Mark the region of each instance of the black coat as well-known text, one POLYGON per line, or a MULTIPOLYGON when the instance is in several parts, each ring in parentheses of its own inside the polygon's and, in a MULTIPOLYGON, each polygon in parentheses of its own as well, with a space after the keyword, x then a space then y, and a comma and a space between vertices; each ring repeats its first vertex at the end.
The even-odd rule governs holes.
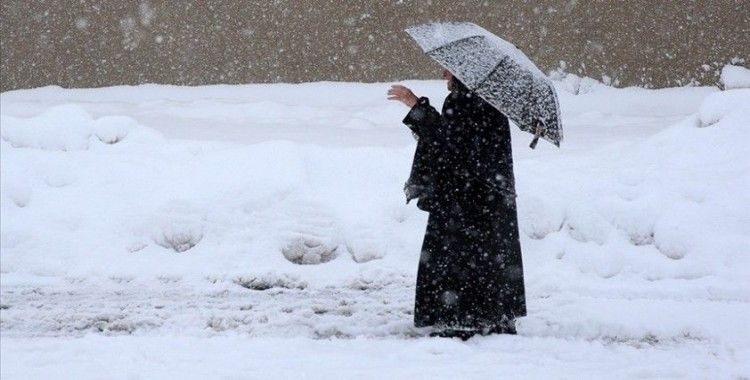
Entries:
POLYGON ((405 186, 407 201, 418 197, 417 207, 430 213, 418 269, 414 317, 416 327, 435 325, 442 327, 472 329, 494 329, 506 321, 526 314, 522 261, 518 230, 509 124, 505 116, 456 81, 455 87, 444 103, 442 115, 430 106, 428 98, 420 98, 404 120, 418 140, 410 177, 405 186))

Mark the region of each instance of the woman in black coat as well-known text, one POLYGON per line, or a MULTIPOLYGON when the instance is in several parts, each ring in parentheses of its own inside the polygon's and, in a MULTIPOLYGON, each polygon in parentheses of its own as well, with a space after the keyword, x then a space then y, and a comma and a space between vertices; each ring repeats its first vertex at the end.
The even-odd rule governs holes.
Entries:
POLYGON ((418 98, 406 87, 395 85, 388 91, 389 99, 401 101, 412 108, 404 120, 418 141, 410 177, 405 186, 407 202, 418 197, 417 206, 429 214, 417 275, 414 320, 417 327, 434 326, 433 335, 456 336, 466 339, 475 334, 504 333, 515 334, 515 318, 526 315, 521 249, 519 239, 509 124, 507 117, 483 100, 445 70, 443 75, 451 91, 444 103, 441 115, 436 111, 425 97, 418 98))

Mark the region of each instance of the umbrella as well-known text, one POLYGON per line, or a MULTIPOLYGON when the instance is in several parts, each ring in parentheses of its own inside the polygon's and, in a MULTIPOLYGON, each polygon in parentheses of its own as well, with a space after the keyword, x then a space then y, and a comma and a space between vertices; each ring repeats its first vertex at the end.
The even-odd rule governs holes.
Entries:
POLYGON ((523 52, 511 43, 502 39, 473 23, 430 23, 411 27, 405 30, 417 43, 425 53, 447 69, 473 91, 516 123, 522 130, 533 134, 534 138, 530 146, 533 150, 540 137, 559 147, 563 137, 559 105, 555 89, 550 81, 523 52))

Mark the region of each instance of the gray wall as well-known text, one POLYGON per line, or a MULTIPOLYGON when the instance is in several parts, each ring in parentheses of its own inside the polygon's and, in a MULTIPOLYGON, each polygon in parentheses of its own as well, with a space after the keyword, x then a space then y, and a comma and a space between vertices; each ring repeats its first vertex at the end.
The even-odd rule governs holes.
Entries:
POLYGON ((89 87, 152 82, 191 85, 219 83, 334 81, 388 81, 409 78, 437 78, 439 70, 402 31, 406 26, 427 21, 470 20, 519 45, 545 72, 556 68, 565 61, 566 71, 601 79, 604 74, 619 86, 636 85, 660 87, 693 83, 714 84, 716 70, 731 60, 750 63, 750 0, 662 1, 658 0, 474 1, 421 0, 385 1, 268 0, 264 1, 192 0, 111 1, 75 0, 1 0, 0 11, 1 91, 55 84, 67 87, 89 87))

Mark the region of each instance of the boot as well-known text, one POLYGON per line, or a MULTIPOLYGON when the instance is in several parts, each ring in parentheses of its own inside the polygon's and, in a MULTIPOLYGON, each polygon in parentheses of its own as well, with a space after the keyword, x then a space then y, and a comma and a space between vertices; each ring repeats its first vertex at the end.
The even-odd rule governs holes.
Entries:
POLYGON ((475 330, 466 330, 446 329, 443 330, 435 331, 430 333, 429 336, 432 337, 455 338, 459 338, 465 342, 479 332, 475 330))
POLYGON ((482 331, 483 335, 496 334, 503 334, 516 335, 517 333, 515 325, 515 319, 508 319, 504 318, 500 323, 493 327, 482 331))

